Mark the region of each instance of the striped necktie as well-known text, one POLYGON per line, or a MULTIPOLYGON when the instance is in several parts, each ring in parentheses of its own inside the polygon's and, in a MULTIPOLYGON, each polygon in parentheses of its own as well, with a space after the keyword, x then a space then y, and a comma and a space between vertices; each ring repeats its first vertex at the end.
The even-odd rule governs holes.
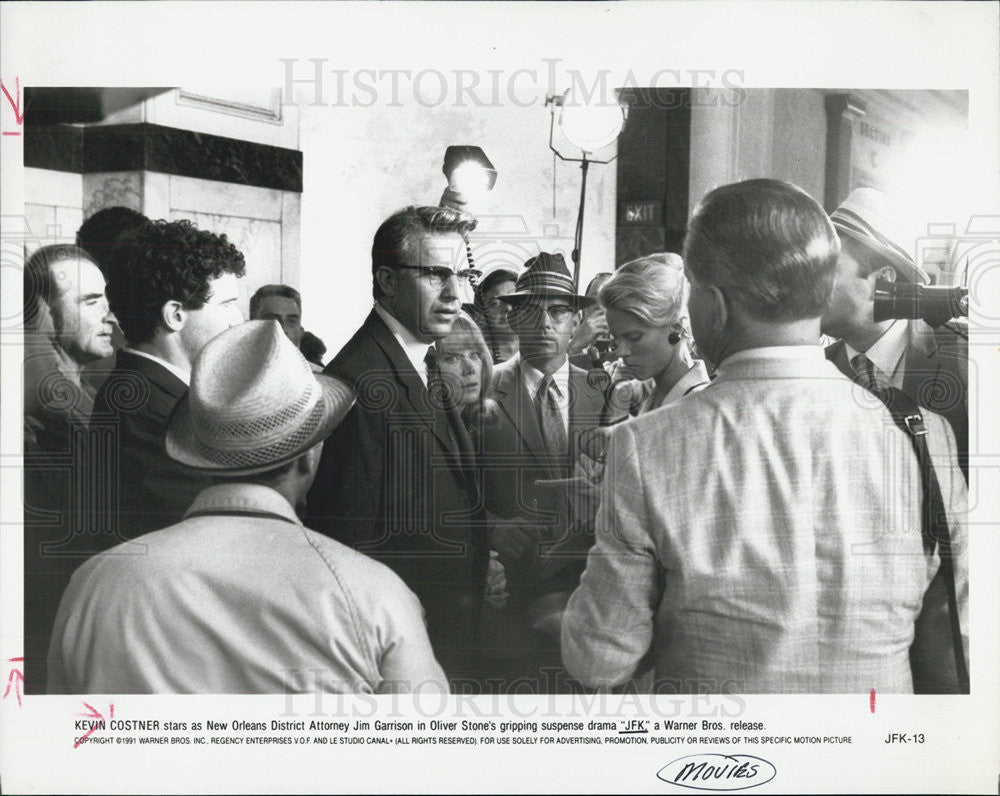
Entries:
POLYGON ((543 377, 536 395, 536 405, 539 415, 539 421, 547 449, 550 454, 564 456, 568 454, 568 438, 559 407, 558 398, 558 390, 551 375, 543 377))
POLYGON ((876 394, 887 387, 887 383, 882 373, 878 370, 867 356, 863 353, 860 353, 851 358, 851 364, 856 374, 856 381, 868 390, 876 394))

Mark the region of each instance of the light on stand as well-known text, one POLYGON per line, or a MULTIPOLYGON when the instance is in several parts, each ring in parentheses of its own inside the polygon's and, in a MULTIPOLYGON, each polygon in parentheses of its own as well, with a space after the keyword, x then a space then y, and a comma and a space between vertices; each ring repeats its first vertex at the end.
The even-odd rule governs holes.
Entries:
POLYGON ((606 164, 617 158, 617 153, 606 159, 594 159, 589 155, 615 142, 624 127, 627 111, 617 100, 613 103, 582 104, 574 102, 571 89, 560 95, 552 95, 546 98, 546 105, 551 108, 549 148, 563 161, 580 163, 582 171, 580 201, 573 250, 571 255, 574 265, 574 285, 579 291, 580 269, 588 168, 591 163, 606 164), (553 143, 557 107, 560 108, 559 127, 568 142, 581 151, 581 157, 568 157, 562 154, 553 143))
POLYGON ((565 96, 559 117, 559 127, 569 142, 587 154, 601 149, 615 141, 621 132, 625 121, 622 107, 618 104, 610 105, 582 105, 566 104, 565 96))
MULTIPOLYGON (((446 148, 443 166, 443 172, 448 181, 448 185, 440 201, 440 205, 464 212, 468 212, 467 206, 470 201, 474 203, 492 190, 497 180, 498 172, 480 147, 468 145, 453 145, 446 148)), ((465 243, 468 268, 471 272, 473 286, 478 276, 469 242, 466 238, 465 243)), ((472 301, 470 294, 462 297, 464 302, 472 301)))
POLYGON ((457 145, 446 148, 443 171, 448 181, 449 190, 471 199, 481 196, 493 189, 497 178, 497 171, 479 146, 457 145))

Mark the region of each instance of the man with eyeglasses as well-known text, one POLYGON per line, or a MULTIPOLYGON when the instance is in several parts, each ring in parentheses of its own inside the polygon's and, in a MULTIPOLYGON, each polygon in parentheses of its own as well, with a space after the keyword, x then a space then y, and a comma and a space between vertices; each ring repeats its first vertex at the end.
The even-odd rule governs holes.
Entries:
POLYGON ((390 216, 378 229, 371 248, 374 306, 364 324, 323 371, 353 385, 357 403, 330 437, 306 502, 310 526, 393 568, 421 600, 435 656, 453 682, 474 679, 474 640, 489 554, 484 530, 476 530, 470 518, 479 501, 473 446, 458 414, 435 388, 437 375, 432 342, 449 334, 460 310, 460 281, 467 278, 466 235, 475 228, 476 219, 452 208, 410 206, 390 216))
POLYGON ((508 306, 507 318, 519 341, 519 353, 496 368, 494 378, 495 398, 500 408, 496 422, 485 426, 481 459, 485 505, 496 521, 491 531, 491 546, 497 550, 506 571, 509 596, 507 607, 489 615, 493 626, 482 637, 486 671, 504 680, 504 690, 529 689, 541 693, 566 691, 570 687, 561 673, 559 634, 562 609, 579 580, 593 517, 581 516, 567 482, 586 443, 586 437, 605 417, 605 396, 602 382, 588 378, 587 371, 568 363, 569 344, 581 321, 581 310, 594 301, 578 294, 562 255, 543 252, 527 262, 513 292, 500 297, 508 306))

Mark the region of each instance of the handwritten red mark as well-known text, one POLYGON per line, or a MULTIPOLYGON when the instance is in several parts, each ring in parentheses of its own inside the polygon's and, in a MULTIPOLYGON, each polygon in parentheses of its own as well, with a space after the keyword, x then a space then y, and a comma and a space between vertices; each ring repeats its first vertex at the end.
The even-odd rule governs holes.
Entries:
MULTIPOLYGON (((19 707, 22 705, 20 690, 25 677, 18 667, 12 667, 9 674, 7 686, 2 698, 6 698, 9 694, 13 686, 15 693, 19 707)), ((10 658, 8 662, 15 663, 24 662, 24 657, 17 657, 15 658, 10 658)))
MULTIPOLYGON (((81 704, 89 710, 89 713, 82 713, 77 715, 96 720, 91 728, 75 742, 73 748, 76 749, 100 726, 95 722, 104 720, 104 717, 96 708, 85 702, 81 704)), ((109 712, 112 719, 114 718, 114 706, 111 702, 109 712)))
POLYGON ((876 693, 875 689, 871 689, 869 703, 870 701, 870 711, 873 715, 875 713, 876 693))
MULTIPOLYGON (((7 87, 0 80, 0 89, 8 101, 14 111, 16 123, 19 127, 23 125, 24 114, 21 108, 20 99, 21 101, 19 78, 15 77, 15 92, 16 100, 11 95, 7 87)), ((2 135, 20 135, 20 131, 4 131, 2 135)))

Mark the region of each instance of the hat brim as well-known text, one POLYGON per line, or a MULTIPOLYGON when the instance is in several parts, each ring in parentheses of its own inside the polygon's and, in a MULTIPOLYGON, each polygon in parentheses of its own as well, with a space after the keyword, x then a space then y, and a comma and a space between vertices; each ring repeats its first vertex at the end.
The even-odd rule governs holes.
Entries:
POLYGON ((564 299, 574 304, 578 310, 587 308, 596 303, 596 299, 591 298, 575 294, 558 291, 540 292, 524 291, 497 296, 498 299, 512 306, 517 306, 524 303, 528 300, 533 298, 550 299, 555 298, 564 299))
POLYGON ((243 465, 224 464, 205 456, 195 434, 188 394, 181 398, 170 417, 165 440, 166 451, 170 458, 194 470, 208 474, 231 476, 259 474, 277 468, 294 460, 311 448, 323 441, 346 416, 354 404, 355 398, 354 390, 345 382, 337 378, 320 374, 314 374, 321 388, 320 397, 305 423, 313 428, 311 432, 291 449, 283 449, 272 458, 268 458, 264 450, 265 461, 260 461, 261 451, 256 449, 254 462, 243 465))
POLYGON ((869 236, 844 226, 834 221, 834 226, 838 234, 850 238, 854 241, 881 256, 890 262, 903 277, 912 282, 923 284, 928 284, 930 280, 929 276, 912 262, 900 256, 897 252, 881 244, 869 236))

